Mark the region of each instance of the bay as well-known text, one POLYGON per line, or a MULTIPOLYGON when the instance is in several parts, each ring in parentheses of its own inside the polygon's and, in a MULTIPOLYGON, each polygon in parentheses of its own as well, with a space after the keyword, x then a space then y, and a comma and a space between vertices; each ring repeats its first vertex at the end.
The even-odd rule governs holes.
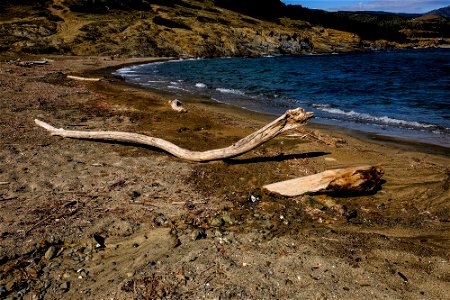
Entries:
POLYGON ((299 106, 315 113, 314 122, 328 124, 378 135, 397 138, 409 141, 433 144, 450 148, 450 49, 412 49, 399 51, 341 54, 289 56, 246 58, 225 58, 181 60, 154 63, 123 68, 115 72, 130 82, 139 84, 152 89, 168 91, 181 98, 187 94, 201 95, 216 101, 238 106, 255 111, 277 114, 299 106))

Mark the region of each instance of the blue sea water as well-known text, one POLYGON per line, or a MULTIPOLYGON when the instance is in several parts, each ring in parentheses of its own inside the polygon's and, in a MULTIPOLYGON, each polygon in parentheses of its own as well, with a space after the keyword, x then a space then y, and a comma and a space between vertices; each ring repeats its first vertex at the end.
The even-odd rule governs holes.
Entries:
POLYGON ((116 72, 130 82, 140 84, 149 88, 170 91, 177 97, 183 97, 186 93, 206 96, 213 100, 243 107, 251 110, 279 114, 290 108, 302 107, 316 114, 314 121, 376 134, 414 141, 418 141, 450 147, 450 49, 417 49, 399 51, 343 54, 288 56, 249 58, 227 58, 182 60, 154 63, 123 68, 116 72))

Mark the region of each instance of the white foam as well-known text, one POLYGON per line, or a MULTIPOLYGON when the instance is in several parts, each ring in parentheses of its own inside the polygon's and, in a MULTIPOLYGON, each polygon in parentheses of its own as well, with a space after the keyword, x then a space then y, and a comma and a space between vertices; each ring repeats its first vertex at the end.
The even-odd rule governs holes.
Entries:
POLYGON ((245 93, 239 90, 233 89, 221 88, 217 88, 216 90, 222 93, 234 94, 239 95, 245 95, 245 93))
POLYGON ((355 119, 373 122, 373 123, 377 123, 383 125, 393 125, 406 127, 421 128, 430 128, 435 126, 426 124, 413 121, 409 121, 397 119, 386 116, 378 117, 374 116, 364 113, 360 113, 353 111, 344 111, 340 109, 321 106, 315 107, 318 109, 332 114, 349 116, 355 119))
POLYGON ((205 88, 208 86, 206 84, 202 83, 197 83, 194 85, 198 88, 205 88))

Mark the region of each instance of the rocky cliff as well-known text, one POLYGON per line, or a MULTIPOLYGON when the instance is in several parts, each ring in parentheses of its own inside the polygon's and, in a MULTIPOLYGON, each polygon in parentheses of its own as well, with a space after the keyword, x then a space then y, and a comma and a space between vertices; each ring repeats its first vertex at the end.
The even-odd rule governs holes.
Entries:
MULTIPOLYGON (((89 55, 162 56, 208 57, 213 56, 247 56, 277 54, 292 54, 354 51, 368 49, 415 45, 419 43, 410 41, 401 45, 396 41, 376 39, 370 40, 361 38, 361 34, 292 16, 285 16, 279 8, 287 8, 277 0, 261 1, 261 7, 252 11, 244 6, 238 7, 229 6, 231 1, 189 0, 175 0, 167 1, 157 0, 139 1, 117 0, 25 0, 19 5, 7 0, 0 4, 0 51, 14 53, 89 55), (274 12, 271 18, 270 11, 274 12)), ((425 42, 424 46, 444 42, 435 40, 425 42)))

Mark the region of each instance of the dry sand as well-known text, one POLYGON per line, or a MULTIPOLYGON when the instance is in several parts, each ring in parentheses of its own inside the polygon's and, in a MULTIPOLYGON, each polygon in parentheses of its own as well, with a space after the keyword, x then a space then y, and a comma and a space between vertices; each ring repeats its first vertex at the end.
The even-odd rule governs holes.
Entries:
POLYGON ((185 162, 150 147, 53 137, 33 123, 34 118, 39 118, 56 126, 81 130, 98 129, 136 132, 164 138, 187 148, 203 150, 226 146, 270 121, 274 116, 253 113, 202 99, 187 99, 184 103, 189 112, 181 114, 171 110, 166 101, 171 97, 126 84, 109 73, 112 67, 144 60, 116 59, 97 57, 53 57, 46 66, 21 67, 5 62, 11 58, 3 58, 0 68, 0 298, 47 299, 203 299, 447 299, 450 292, 450 201, 450 159, 448 155, 429 154, 356 138, 345 134, 308 126, 300 135, 313 132, 317 138, 280 137, 245 155, 231 160, 206 163, 185 162), (288 199, 262 195, 260 189, 264 184, 341 167, 354 166, 361 164, 381 165, 385 169, 384 183, 376 194, 355 196, 315 195, 288 199), (66 74, 105 77, 101 82, 85 82, 66 79, 66 74))

